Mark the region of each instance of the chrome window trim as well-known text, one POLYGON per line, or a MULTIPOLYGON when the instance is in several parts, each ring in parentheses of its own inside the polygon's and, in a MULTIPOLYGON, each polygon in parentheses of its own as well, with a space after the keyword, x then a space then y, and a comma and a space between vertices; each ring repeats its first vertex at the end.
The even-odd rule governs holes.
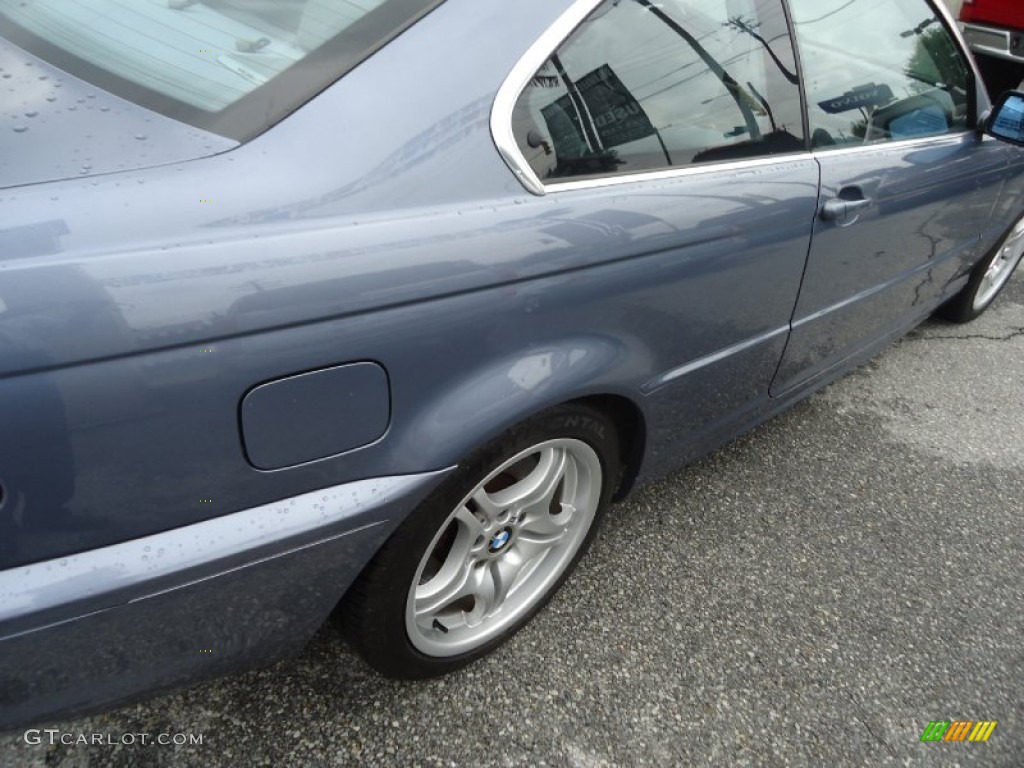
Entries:
POLYGON ((512 113, 520 95, 534 75, 548 58, 603 0, 577 0, 530 47, 513 68, 498 90, 491 112, 490 125, 493 140, 505 162, 528 191, 539 196, 545 195, 547 190, 520 150, 514 136, 512 128, 512 113))
MULTIPOLYGON (((825 154, 833 156, 889 149, 898 150, 929 145, 937 141, 966 135, 969 131, 896 141, 890 141, 833 149, 802 152, 735 161, 727 161, 610 176, 601 176, 544 184, 520 150, 512 130, 512 114, 519 97, 533 76, 550 56, 603 0, 577 0, 528 48, 498 89, 490 114, 490 128, 493 140, 502 158, 516 177, 530 193, 541 197, 553 192, 594 189, 644 181, 656 182, 726 170, 739 171, 810 159, 825 154)), ((981 78, 976 63, 961 29, 945 4, 936 0, 925 0, 945 23, 947 30, 953 37, 975 78, 977 98, 984 98, 987 105, 987 92, 980 86, 981 78)), ((979 114, 984 111, 978 103, 979 114)))
POLYGON ((883 152, 889 150, 901 152, 918 147, 923 147, 942 143, 962 140, 966 136, 972 136, 976 133, 969 128, 966 129, 921 137, 895 140, 882 140, 863 144, 833 147, 820 147, 812 153, 817 157, 855 155, 870 152, 883 152))
POLYGON ((519 148, 512 129, 512 114, 519 97, 534 75, 551 55, 603 0, 579 0, 560 16, 530 47, 513 68, 498 90, 490 115, 490 127, 493 140, 501 156, 517 178, 530 193, 543 197, 551 192, 592 189, 646 181, 661 181, 722 170, 741 170, 811 158, 810 152, 798 152, 772 156, 636 172, 614 176, 598 176, 545 184, 536 174, 519 148))
POLYGON ((619 185, 628 183, 665 181, 723 171, 739 172, 761 168, 767 166, 782 165, 802 161, 813 161, 813 155, 809 152, 796 152, 751 159, 709 163, 651 171, 643 171, 615 176, 603 176, 553 183, 543 187, 545 193, 592 189, 619 185))

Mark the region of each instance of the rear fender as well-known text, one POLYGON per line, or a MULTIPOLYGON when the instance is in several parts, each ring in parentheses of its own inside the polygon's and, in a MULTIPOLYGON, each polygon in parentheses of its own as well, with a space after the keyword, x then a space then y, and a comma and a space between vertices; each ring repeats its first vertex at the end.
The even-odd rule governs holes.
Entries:
MULTIPOLYGON (((614 395, 625 398, 640 408, 636 393, 620 383, 629 379, 630 351, 623 341, 603 335, 577 335, 548 344, 532 346, 488 361, 486 365, 464 373, 439 392, 433 400, 420 406, 412 420, 396 437, 394 449, 402 464, 422 465, 424 456, 432 457, 428 464, 438 469, 456 464, 474 450, 524 420, 561 403, 593 396, 614 395)), ((401 423, 401 402, 396 402, 395 421, 401 423)))

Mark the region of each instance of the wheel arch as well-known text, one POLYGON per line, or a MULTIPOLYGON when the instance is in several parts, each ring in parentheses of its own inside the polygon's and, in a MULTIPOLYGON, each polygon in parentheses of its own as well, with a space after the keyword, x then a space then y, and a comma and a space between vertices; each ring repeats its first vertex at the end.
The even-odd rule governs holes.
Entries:
POLYGON ((590 394, 535 413, 474 450, 390 535, 339 601, 335 613, 349 641, 367 663, 388 677, 421 679, 457 669, 494 649, 527 623, 550 599, 588 548, 603 514, 629 470, 629 459, 618 458, 623 446, 631 452, 634 444, 620 432, 636 428, 643 416, 629 399, 619 395, 590 394), (560 477, 548 485, 538 514, 548 521, 560 488, 573 495, 557 512, 570 534, 543 541, 550 530, 532 527, 538 499, 523 503, 534 512, 508 511, 520 501, 498 502, 500 492, 523 481, 543 488, 549 477, 560 477), (555 559, 552 571, 521 565, 533 561, 519 557, 500 567, 503 547, 515 538, 521 524, 528 531, 543 531, 541 547, 550 547, 555 559), (545 467, 541 457, 522 474, 508 469, 554 444, 575 456, 579 481, 564 482, 566 467, 554 459, 545 467), (519 592, 499 589, 501 584, 517 583, 523 573, 529 583, 519 592), (512 613, 492 611, 490 599, 499 599, 503 607, 508 596, 512 613), (488 539, 497 534, 507 534, 495 549, 486 549, 488 539), (493 589, 473 585, 478 573, 483 582, 494 579, 493 589), (424 584, 426 607, 413 606, 424 584), (460 621, 460 612, 476 614, 476 622, 460 621), (539 467, 546 479, 538 484, 532 478, 539 467), (423 576, 429 563, 436 564, 428 577, 423 576), (501 483, 496 489, 486 485, 490 480, 501 483), (587 479, 598 477, 600 485, 591 485, 587 479), (618 467, 613 477, 602 470, 618 467), (571 529, 578 516, 584 523, 571 529))
POLYGON ((619 444, 620 474, 617 480, 617 487, 612 496, 613 500, 620 500, 629 495, 636 483, 645 453, 647 435, 646 422, 643 412, 633 399, 617 394, 597 394, 583 397, 571 402, 576 402, 587 405, 601 412, 610 418, 616 426, 619 444))
POLYGON ((472 371, 464 371, 431 394, 419 392, 411 403, 396 397, 393 416, 398 427, 391 449, 399 465, 415 470, 438 469, 459 464, 464 458, 522 422, 562 405, 579 402, 597 410, 611 419, 617 428, 620 452, 620 470, 615 498, 622 498, 633 488, 643 463, 647 437, 647 421, 638 387, 631 384, 637 370, 644 371, 645 352, 622 340, 589 334, 531 347, 493 359, 472 371))

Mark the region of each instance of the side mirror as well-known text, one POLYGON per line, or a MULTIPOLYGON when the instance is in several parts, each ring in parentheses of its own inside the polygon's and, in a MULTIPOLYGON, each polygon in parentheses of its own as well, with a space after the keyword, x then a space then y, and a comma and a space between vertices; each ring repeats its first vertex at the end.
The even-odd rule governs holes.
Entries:
POLYGON ((1002 95, 997 102, 986 122, 985 132, 1001 140, 1024 146, 1024 93, 1016 91, 1010 91, 1002 95))

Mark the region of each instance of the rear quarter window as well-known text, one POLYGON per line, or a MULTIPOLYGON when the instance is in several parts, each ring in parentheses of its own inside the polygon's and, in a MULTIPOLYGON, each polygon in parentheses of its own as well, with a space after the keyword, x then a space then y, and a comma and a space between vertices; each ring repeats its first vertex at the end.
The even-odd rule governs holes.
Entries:
POLYGON ((709 162, 761 157, 805 150, 798 75, 782 5, 778 0, 609 0, 599 5, 538 69, 519 97, 512 114, 512 127, 518 148, 542 183, 661 170, 709 162))

